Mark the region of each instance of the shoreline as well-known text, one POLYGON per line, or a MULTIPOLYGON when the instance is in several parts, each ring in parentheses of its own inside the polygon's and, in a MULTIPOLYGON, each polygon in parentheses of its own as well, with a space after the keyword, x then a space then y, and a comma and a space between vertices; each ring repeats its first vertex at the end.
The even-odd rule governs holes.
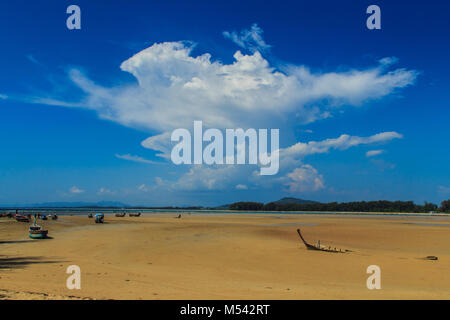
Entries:
MULTIPOLYGON (((22 213, 37 214, 41 213, 42 214, 55 213, 61 215, 80 215, 97 212, 101 212, 107 215, 112 214, 126 212, 140 212, 145 215, 151 214, 170 213, 195 213, 222 214, 283 214, 316 215, 350 215, 361 216, 366 215, 370 216, 374 215, 389 216, 423 216, 450 217, 450 213, 441 212, 437 213, 425 213, 403 212, 391 212, 343 211, 277 211, 229 210, 222 210, 200 209, 196 210, 190 209, 156 209, 110 208, 22 208, 17 210, 22 213)), ((0 211, 5 211, 10 212, 14 209, 4 209, 0 208, 0 211)))

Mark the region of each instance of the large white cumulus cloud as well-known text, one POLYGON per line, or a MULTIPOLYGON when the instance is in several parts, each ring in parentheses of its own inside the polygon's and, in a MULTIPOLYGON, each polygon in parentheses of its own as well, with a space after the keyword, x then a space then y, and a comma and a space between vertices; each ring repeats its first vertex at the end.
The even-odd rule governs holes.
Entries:
POLYGON ((211 59, 211 55, 207 53, 193 57, 191 53, 193 48, 191 44, 183 42, 157 43, 133 56, 121 64, 121 69, 132 74, 138 83, 107 88, 95 83, 78 70, 71 70, 70 75, 71 80, 86 93, 86 98, 77 105, 96 110, 101 117, 115 121, 128 126, 143 128, 164 132, 180 127, 191 127, 194 120, 203 120, 205 126, 221 128, 230 127, 265 127, 278 124, 290 114, 295 114, 300 122, 305 122, 326 116, 330 109, 344 105, 358 105, 367 100, 380 98, 389 94, 395 90, 413 84, 417 75, 415 71, 400 69, 388 71, 386 63, 380 63, 373 67, 365 70, 349 70, 345 72, 314 73, 304 66, 291 66, 283 68, 283 72, 276 69, 257 51, 249 55, 243 54, 238 50, 234 55, 234 63, 226 64, 211 59))

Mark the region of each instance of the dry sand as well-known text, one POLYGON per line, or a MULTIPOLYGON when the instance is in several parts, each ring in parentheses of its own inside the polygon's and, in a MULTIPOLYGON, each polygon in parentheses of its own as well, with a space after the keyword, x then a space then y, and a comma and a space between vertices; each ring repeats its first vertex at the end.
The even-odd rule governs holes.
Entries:
POLYGON ((450 299, 450 217, 314 215, 224 214, 183 214, 181 219, 174 219, 176 213, 119 218, 107 215, 104 224, 96 224, 85 216, 60 216, 58 221, 46 221, 42 223, 48 229, 51 240, 31 240, 27 238, 28 223, 20 223, 8 218, 0 218, 0 298, 7 299, 450 299), (322 244, 354 251, 342 254, 308 251, 300 241, 296 231, 299 223, 305 238, 314 244, 319 238, 322 244), (369 265, 378 265, 381 269, 381 290, 368 290, 366 286, 366 270, 369 265), (81 290, 66 289, 67 267, 74 264, 81 268, 81 290), (420 259, 430 255, 438 256, 438 262, 420 259))

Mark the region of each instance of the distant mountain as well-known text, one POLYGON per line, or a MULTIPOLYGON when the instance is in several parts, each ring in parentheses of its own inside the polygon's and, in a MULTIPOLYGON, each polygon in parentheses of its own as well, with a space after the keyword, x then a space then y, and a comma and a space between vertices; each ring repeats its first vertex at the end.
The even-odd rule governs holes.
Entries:
POLYGON ((281 204, 311 204, 318 203, 318 202, 310 200, 307 200, 290 197, 285 197, 277 201, 274 201, 274 203, 281 204))
MULTIPOLYGON (((279 200, 271 202, 273 203, 280 204, 309 204, 320 203, 315 201, 309 200, 300 199, 291 197, 285 197, 279 200)), ((230 208, 231 204, 227 204, 223 205, 211 208, 209 209, 218 210, 230 210, 230 208)))
POLYGON ((102 201, 100 202, 91 203, 89 202, 52 202, 42 203, 32 204, 21 206, 19 207, 32 207, 37 208, 58 207, 68 207, 72 208, 77 207, 117 207, 121 208, 126 207, 131 207, 128 205, 120 202, 108 201, 102 201))

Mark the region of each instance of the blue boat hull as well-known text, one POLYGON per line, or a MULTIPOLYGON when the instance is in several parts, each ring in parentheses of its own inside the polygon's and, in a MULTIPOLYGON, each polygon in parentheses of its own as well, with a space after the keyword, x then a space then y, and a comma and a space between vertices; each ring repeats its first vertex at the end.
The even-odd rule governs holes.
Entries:
POLYGON ((29 237, 33 239, 43 239, 47 238, 47 232, 41 232, 39 233, 29 233, 29 237))

